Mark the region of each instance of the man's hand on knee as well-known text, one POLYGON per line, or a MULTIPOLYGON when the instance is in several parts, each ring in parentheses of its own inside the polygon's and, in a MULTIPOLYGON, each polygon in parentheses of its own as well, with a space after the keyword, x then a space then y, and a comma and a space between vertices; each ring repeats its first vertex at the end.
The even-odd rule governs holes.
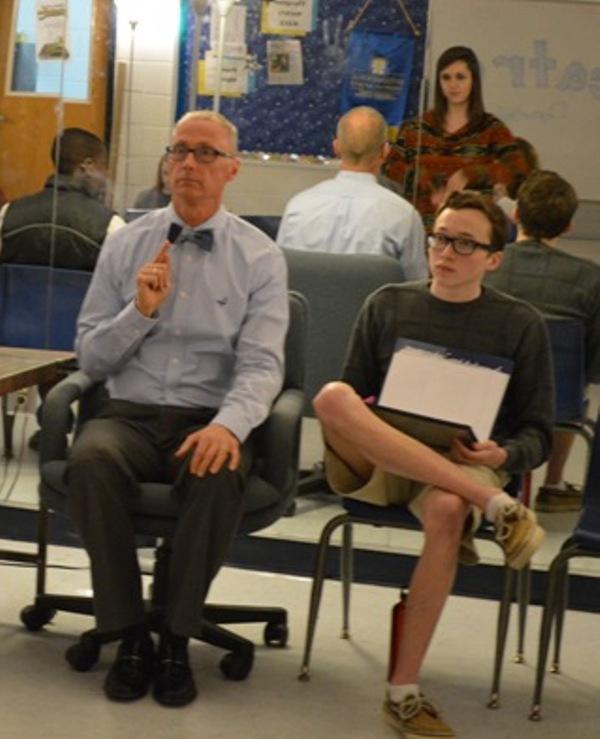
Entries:
POLYGON ((215 474, 219 472, 227 462, 227 469, 232 471, 238 468, 240 461, 240 443, 233 433, 223 426, 216 424, 210 424, 202 429, 188 435, 184 442, 174 454, 178 457, 183 457, 191 452, 189 467, 190 473, 202 478, 208 472, 215 474))

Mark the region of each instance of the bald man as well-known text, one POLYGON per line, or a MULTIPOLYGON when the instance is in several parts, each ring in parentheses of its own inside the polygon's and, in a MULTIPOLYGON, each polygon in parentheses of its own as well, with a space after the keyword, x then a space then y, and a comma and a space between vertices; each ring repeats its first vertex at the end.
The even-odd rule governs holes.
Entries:
POLYGON ((339 119, 333 150, 340 161, 340 171, 333 179, 327 180, 294 196, 285 208, 277 240, 280 247, 340 253, 360 253, 381 254, 400 259, 407 280, 422 279, 427 273, 424 246, 425 237, 421 218, 411 204, 398 195, 378 184, 377 176, 388 152, 387 125, 382 115, 371 107, 362 106, 352 109, 339 119))

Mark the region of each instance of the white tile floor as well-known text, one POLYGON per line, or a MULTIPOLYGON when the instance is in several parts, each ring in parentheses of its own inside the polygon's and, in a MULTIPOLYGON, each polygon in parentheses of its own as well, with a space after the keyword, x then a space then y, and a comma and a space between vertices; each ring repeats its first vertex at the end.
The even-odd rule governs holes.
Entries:
MULTIPOLYGON (((246 682, 224 682, 217 667, 221 652, 205 645, 194 645, 190 654, 199 685, 199 700, 185 709, 163 709, 148 697, 132 705, 117 705, 104 700, 101 685, 115 648, 106 646, 98 666, 88 673, 73 673, 62 658, 65 650, 91 622, 87 617, 61 613, 40 633, 25 632, 18 619, 19 610, 33 598, 33 570, 15 565, 0 566, 0 702, 2 706, 1 737, 29 739, 123 739, 230 739, 241 736, 253 739, 329 739, 336 736, 346 739, 390 739, 397 734, 382 723, 379 713, 386 667, 389 614, 396 593, 390 588, 356 585, 352 593, 352 641, 339 640, 340 584, 326 582, 313 655, 311 681, 300 684, 296 677, 301 658, 310 583, 306 579, 224 568, 218 576, 211 591, 212 601, 281 604, 289 610, 290 644, 284 651, 257 646, 254 670, 246 682)), ((527 720, 532 690, 539 608, 531 608, 526 665, 505 664, 502 708, 491 712, 485 705, 491 675, 496 609, 494 602, 451 597, 437 632, 423 672, 423 686, 444 709, 445 716, 463 739, 552 739, 560 737, 595 739, 598 735, 600 677, 589 648, 597 643, 598 622, 594 614, 568 613, 563 655, 564 675, 547 677, 544 699, 544 720, 537 724, 527 720)), ((77 593, 88 593, 89 579, 84 555, 76 550, 51 547, 51 574, 51 589, 77 593)), ((235 627, 257 643, 261 640, 261 627, 235 627)))

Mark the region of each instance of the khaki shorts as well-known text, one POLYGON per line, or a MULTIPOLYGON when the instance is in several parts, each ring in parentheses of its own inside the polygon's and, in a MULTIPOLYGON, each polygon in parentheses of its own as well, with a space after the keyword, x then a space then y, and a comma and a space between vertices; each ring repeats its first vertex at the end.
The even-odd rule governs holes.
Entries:
MULTIPOLYGON (((332 490, 339 495, 383 507, 394 505, 405 505, 417 519, 422 520, 422 511, 424 500, 436 486, 415 481, 375 468, 368 480, 361 479, 331 448, 326 447, 324 458, 325 472, 327 481, 332 490)), ((471 505, 470 513, 467 518, 460 549, 459 559, 464 564, 475 564, 480 560, 473 541, 473 534, 480 526, 482 515, 481 509, 471 505)), ((457 464, 470 478, 482 484, 503 489, 511 477, 504 470, 496 470, 480 465, 457 464)))

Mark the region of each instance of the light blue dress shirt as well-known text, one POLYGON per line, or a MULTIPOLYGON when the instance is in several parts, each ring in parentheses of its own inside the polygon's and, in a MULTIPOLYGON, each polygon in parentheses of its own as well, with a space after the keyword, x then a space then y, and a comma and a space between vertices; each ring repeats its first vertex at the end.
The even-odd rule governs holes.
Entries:
POLYGON ((219 408, 213 421, 230 429, 241 442, 267 417, 271 405, 282 386, 284 341, 288 323, 287 271, 283 254, 265 234, 223 208, 201 225, 214 230, 214 244, 209 252, 190 242, 170 246, 173 289, 154 317, 147 318, 135 308, 136 276, 141 266, 156 256, 173 222, 183 225, 171 205, 151 212, 116 232, 105 242, 79 316, 76 349, 81 368, 94 379, 105 380, 111 397, 140 403, 175 406, 219 408))
POLYGON ((421 218, 412 205, 398 195, 378 184, 375 176, 369 173, 342 170, 333 178, 322 182, 294 196, 286 207, 278 233, 277 241, 280 247, 341 253, 360 253, 383 254, 399 259, 408 281, 424 278, 428 273, 425 252, 425 234, 421 218))

